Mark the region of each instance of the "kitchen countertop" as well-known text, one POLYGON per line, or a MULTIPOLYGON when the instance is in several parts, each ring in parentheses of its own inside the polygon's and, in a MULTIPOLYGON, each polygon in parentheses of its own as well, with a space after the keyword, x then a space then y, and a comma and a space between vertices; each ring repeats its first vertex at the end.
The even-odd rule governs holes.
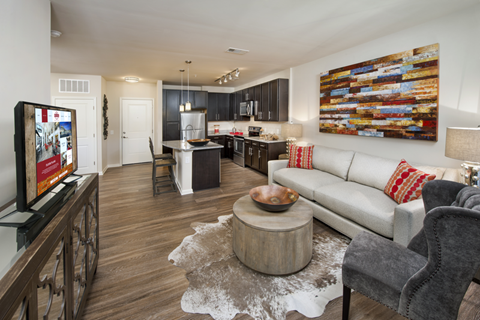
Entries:
POLYGON ((226 136, 237 137, 235 136, 243 137, 246 139, 254 141, 258 141, 266 143, 271 143, 286 142, 286 139, 284 139, 281 137, 277 140, 264 140, 257 136, 252 136, 251 138, 248 134, 240 135, 234 135, 227 132, 226 134, 225 132, 223 133, 221 132, 216 134, 212 133, 209 133, 206 135, 211 136, 226 136))
POLYGON ((185 142, 182 140, 174 140, 172 141, 165 141, 163 142, 163 146, 170 148, 174 150, 185 151, 191 151, 200 150, 215 149, 224 148, 224 146, 211 142, 204 146, 196 147, 191 145, 187 142, 185 142))

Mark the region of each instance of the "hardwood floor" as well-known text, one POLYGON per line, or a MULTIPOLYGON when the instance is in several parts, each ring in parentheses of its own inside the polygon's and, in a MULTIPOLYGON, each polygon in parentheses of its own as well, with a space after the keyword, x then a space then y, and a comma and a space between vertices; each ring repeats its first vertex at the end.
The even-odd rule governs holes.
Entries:
MULTIPOLYGON (((190 226, 191 222, 216 222, 218 216, 231 214, 233 203, 255 186, 267 184, 267 177, 255 171, 235 165, 231 160, 222 159, 221 187, 183 196, 171 192, 152 197, 151 176, 151 164, 133 165, 109 169, 104 176, 100 176, 100 257, 97 271, 83 316, 84 320, 104 319, 211 319, 210 315, 190 314, 181 311, 180 300, 188 285, 184 270, 173 266, 168 260, 169 253, 175 249, 185 237, 194 233, 190 226)), ((357 293, 352 293, 350 320, 385 319, 405 319, 389 309, 357 293)), ((459 318, 463 320, 480 319, 480 286, 472 283, 462 303, 459 318)), ((317 319, 341 319, 342 300, 338 298, 328 304, 325 313, 317 319)), ((314 233, 336 232, 314 219, 314 233)), ((294 310, 288 313, 288 320, 308 319, 294 310)), ((253 319, 247 315, 237 315, 235 319, 253 319)))

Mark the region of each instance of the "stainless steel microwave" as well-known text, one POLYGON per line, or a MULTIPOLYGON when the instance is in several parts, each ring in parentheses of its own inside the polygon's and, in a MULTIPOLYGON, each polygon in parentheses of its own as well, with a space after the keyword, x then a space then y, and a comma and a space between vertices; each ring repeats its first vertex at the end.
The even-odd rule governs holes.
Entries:
POLYGON ((240 105, 240 116, 251 116, 255 115, 255 109, 257 102, 255 101, 248 101, 246 102, 241 102, 240 105))

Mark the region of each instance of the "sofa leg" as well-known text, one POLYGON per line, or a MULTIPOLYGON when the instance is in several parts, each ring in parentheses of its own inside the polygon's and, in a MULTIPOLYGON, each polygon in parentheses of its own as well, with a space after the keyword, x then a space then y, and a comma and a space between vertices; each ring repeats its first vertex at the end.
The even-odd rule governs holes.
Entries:
POLYGON ((344 285, 343 288, 343 303, 342 316, 342 320, 348 320, 349 316, 350 301, 351 293, 351 289, 344 285))

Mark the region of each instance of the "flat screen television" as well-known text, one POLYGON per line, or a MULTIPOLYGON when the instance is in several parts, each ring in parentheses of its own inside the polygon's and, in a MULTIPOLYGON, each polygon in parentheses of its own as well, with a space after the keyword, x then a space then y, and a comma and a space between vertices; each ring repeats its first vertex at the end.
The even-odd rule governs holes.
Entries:
POLYGON ((71 109, 21 101, 19 101, 14 110, 15 135, 14 139, 16 159, 17 205, 17 211, 26 211, 44 196, 77 170, 78 166, 77 157, 76 111, 71 109))

